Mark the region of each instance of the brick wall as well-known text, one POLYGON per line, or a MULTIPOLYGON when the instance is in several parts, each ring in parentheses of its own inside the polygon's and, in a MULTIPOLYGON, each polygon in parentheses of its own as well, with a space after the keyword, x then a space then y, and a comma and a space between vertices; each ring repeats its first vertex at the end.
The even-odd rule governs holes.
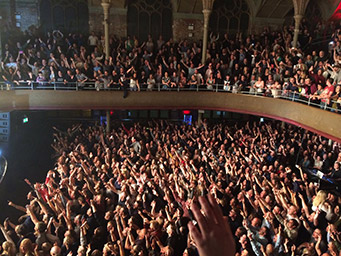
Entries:
MULTIPOLYGON (((15 5, 16 9, 16 14, 20 15, 20 20, 17 21, 20 23, 20 29, 23 31, 27 30, 31 25, 39 26, 39 17, 38 0, 17 0, 15 5)), ((2 16, 2 23, 5 24, 11 24, 11 13, 10 4, 9 0, 0 0, 0 16, 2 16)))
POLYGON ((261 18, 257 17, 253 19, 253 22, 250 22, 251 30, 250 28, 251 33, 259 34, 260 32, 261 34, 264 29, 264 27, 268 27, 272 30, 276 30, 281 28, 283 26, 284 20, 284 19, 277 18, 279 19, 269 18, 261 18))
POLYGON ((185 38, 189 40, 197 41, 201 39, 202 39, 203 31, 203 19, 202 15, 198 15, 196 14, 194 15, 188 14, 181 16, 179 14, 175 13, 173 19, 173 39, 177 41, 185 38), (193 25, 193 30, 189 30, 189 25, 193 25), (191 36, 189 35, 192 34, 191 36))
POLYGON ((20 22, 21 26, 21 30, 24 31, 28 29, 31 25, 38 26, 39 24, 39 11, 38 7, 39 5, 37 0, 23 0, 21 1, 17 0, 16 5, 16 13, 20 14, 21 16, 20 22))
MULTIPOLYGON (((127 26, 127 16, 126 14, 127 10, 122 8, 111 8, 110 10, 109 31, 110 35, 115 35, 120 37, 124 37, 126 36, 127 26)), ((90 31, 92 31, 104 33, 103 30, 104 29, 103 22, 103 11, 102 7, 93 7, 89 9, 89 27, 90 31)))
POLYGON ((1 24, 5 24, 9 23, 10 15, 10 8, 9 1, 7 0, 0 0, 0 15, 2 18, 2 23, 0 23, 1 24))

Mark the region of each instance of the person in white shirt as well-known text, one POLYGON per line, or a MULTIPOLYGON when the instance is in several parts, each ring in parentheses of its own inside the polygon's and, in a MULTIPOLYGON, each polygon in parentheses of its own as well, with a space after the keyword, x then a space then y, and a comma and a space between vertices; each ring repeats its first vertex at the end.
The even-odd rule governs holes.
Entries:
POLYGON ((98 42, 98 38, 93 31, 89 37, 88 36, 88 41, 90 48, 90 52, 93 52, 94 48, 97 46, 98 42))

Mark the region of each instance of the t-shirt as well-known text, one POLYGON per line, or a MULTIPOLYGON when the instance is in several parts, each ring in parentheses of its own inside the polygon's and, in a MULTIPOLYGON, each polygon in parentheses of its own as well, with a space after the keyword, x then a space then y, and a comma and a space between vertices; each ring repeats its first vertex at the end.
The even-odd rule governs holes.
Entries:
MULTIPOLYGON (((332 85, 325 87, 324 91, 323 89, 323 94, 327 95, 331 95, 334 90, 334 86, 332 85)), ((324 102, 327 100, 325 99, 321 99, 322 102, 324 102)))
POLYGON ((98 38, 96 36, 90 35, 88 39, 89 40, 89 44, 92 46, 96 46, 97 44, 98 38))

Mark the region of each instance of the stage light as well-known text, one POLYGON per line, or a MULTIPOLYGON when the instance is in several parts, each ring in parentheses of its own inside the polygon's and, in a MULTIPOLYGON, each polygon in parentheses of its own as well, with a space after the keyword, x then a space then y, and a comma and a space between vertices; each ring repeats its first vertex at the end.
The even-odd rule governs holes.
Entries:
POLYGON ((189 110, 183 110, 183 114, 186 115, 188 115, 192 112, 189 110))
POLYGON ((23 124, 28 123, 29 119, 29 118, 25 116, 23 119, 23 124))

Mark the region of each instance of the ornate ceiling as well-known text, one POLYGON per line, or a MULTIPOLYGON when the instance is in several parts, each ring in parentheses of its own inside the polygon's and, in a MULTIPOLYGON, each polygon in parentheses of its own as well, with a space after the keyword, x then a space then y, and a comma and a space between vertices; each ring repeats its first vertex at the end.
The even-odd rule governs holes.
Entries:
MULTIPOLYGON (((262 18, 284 18, 293 8, 293 0, 245 0, 248 4, 250 8, 252 16, 262 18)), ((170 0, 172 3, 174 12, 193 14, 202 14, 203 5, 202 0, 170 0)), ((310 0, 315 2, 320 8, 322 14, 324 18, 329 18, 333 13, 337 7, 340 1, 338 0, 310 0)), ((114 8, 125 8, 129 3, 135 0, 111 0, 112 6, 114 8)), ((101 0, 88 0, 90 5, 91 6, 95 6, 100 4, 101 0)), ((294 0, 299 1, 301 0, 294 0)))

